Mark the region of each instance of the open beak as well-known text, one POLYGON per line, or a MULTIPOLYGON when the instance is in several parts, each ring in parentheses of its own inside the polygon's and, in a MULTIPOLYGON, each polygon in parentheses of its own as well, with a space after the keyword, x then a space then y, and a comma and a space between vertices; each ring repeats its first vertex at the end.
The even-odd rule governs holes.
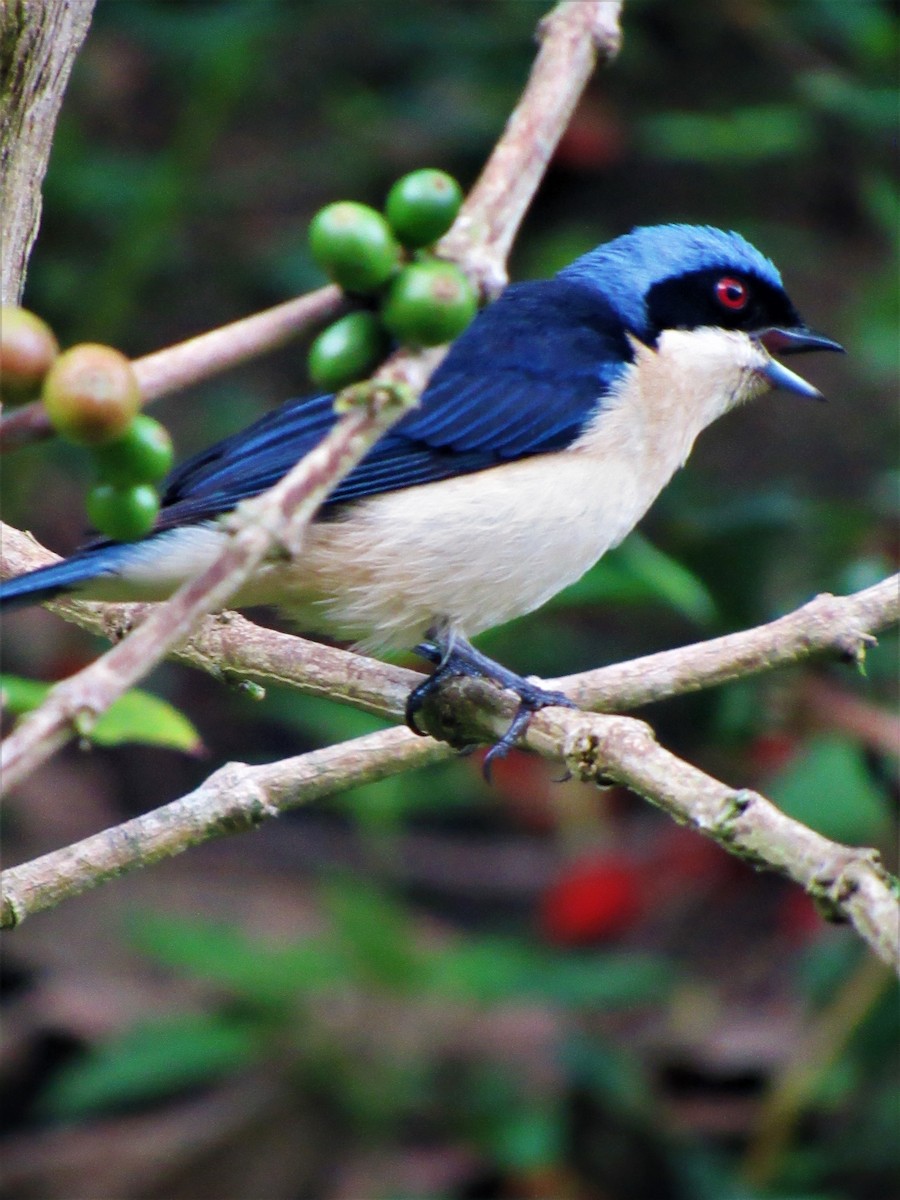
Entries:
MULTIPOLYGON (((770 328, 755 335, 755 339, 770 353, 786 354, 825 350, 844 353, 844 349, 838 342, 803 327, 786 329, 770 328)), ((823 401, 824 397, 818 389, 771 357, 759 372, 773 387, 823 401)))

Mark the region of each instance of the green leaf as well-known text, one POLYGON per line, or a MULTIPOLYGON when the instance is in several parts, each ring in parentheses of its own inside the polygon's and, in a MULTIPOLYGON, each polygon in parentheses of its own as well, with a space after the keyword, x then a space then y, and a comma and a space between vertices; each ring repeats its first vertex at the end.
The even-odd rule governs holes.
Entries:
POLYGON ((561 955, 548 954, 525 942, 495 937, 468 942, 446 949, 432 962, 429 984, 433 990, 446 995, 460 995, 484 1004, 501 1003, 528 997, 564 1007, 610 1008, 658 1001, 671 984, 673 977, 670 965, 658 956, 633 954, 561 955))
POLYGON ((887 834, 888 816, 884 797, 872 781, 859 748, 841 737, 828 734, 813 738, 801 756, 786 767, 767 787, 768 796, 787 814, 834 840, 854 844, 877 842, 887 834))
MULTIPOLYGON (((202 741, 195 727, 182 713, 167 702, 143 690, 133 689, 117 700, 92 724, 86 724, 83 735, 96 745, 115 746, 129 741, 195 753, 202 749, 202 741)), ((0 682, 4 707, 16 715, 31 711, 42 703, 53 685, 9 675, 1 675, 0 682)))
POLYGON ((215 984, 254 1004, 267 1007, 280 1006, 313 993, 334 989, 347 980, 346 957, 322 937, 282 946, 262 944, 250 938, 240 929, 226 924, 157 916, 147 913, 134 918, 131 927, 131 941, 144 953, 178 971, 215 984))
POLYGON ((659 956, 627 953, 619 954, 604 953, 587 955, 548 955, 543 958, 534 957, 530 971, 522 982, 523 992, 549 1002, 575 1008, 599 1009, 635 1006, 639 1004, 660 1003, 675 979, 670 964, 659 956))
POLYGON ((699 578, 669 555, 654 547, 642 534, 632 533, 621 546, 610 552, 578 581, 562 592, 551 602, 554 607, 579 605, 661 603, 674 609, 690 620, 704 626, 713 623, 717 615, 714 599, 699 578))
POLYGON ((323 889, 322 898, 340 946, 348 956, 348 968, 359 982, 379 985, 398 991, 409 991, 418 988, 424 967, 424 958, 414 943, 409 918, 403 907, 381 891, 345 876, 331 880, 323 889))
POLYGON ((217 1017, 196 1013, 138 1025, 62 1069, 41 1097, 40 1107, 47 1116, 58 1118, 76 1118, 126 1103, 146 1102, 212 1081, 245 1065, 259 1056, 261 1045, 256 1029, 217 1017))

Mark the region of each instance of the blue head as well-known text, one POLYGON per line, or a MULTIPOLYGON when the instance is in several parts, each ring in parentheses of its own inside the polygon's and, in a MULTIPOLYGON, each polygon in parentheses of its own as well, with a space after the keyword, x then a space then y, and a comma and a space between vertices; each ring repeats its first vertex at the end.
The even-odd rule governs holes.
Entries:
POLYGON ((740 330, 757 337, 769 350, 841 349, 836 343, 809 332, 786 293, 780 275, 774 264, 740 235, 706 226, 674 224, 638 228, 588 253, 560 272, 558 278, 580 283, 598 291, 612 304, 626 328, 643 342, 653 345, 664 330, 710 327, 740 330))

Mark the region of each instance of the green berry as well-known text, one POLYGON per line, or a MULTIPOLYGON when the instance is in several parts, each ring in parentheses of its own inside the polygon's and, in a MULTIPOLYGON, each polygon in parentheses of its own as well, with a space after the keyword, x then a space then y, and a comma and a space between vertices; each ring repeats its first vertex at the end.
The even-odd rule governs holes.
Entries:
POLYGON ((367 311, 356 311, 348 314, 327 327, 315 340, 310 348, 308 362, 310 378, 319 386, 329 390, 335 390, 366 377, 385 355, 388 341, 383 325, 375 314, 367 311))
POLYGON ((17 306, 5 305, 0 308, 0 388, 4 402, 11 404, 18 404, 34 398, 40 390, 40 384, 59 353, 57 340, 47 324, 32 312, 17 306))
POLYGON ((97 344, 80 344, 60 354, 53 364, 44 381, 42 396, 51 424, 62 437, 77 444, 91 446, 101 445, 123 436, 140 408, 141 398, 138 382, 131 364, 127 357, 111 347, 97 344))
POLYGON ((463 197, 461 188, 455 179, 445 172, 434 169, 421 169, 404 176, 393 185, 386 200, 385 211, 389 224, 398 238, 405 246, 416 248, 432 244, 450 228, 459 210, 463 197))
POLYGON ((454 263, 432 260, 413 264, 405 268, 392 283, 382 314, 385 325, 400 342, 416 346, 428 346, 449 342, 460 334, 470 323, 477 311, 477 298, 471 283, 454 263))
POLYGON ((97 448, 93 454, 100 481, 122 488, 139 483, 156 483, 166 475, 172 466, 173 456, 172 440, 166 428, 156 420, 144 414, 137 414, 123 437, 97 448))
POLYGON ((351 292, 367 293, 378 289, 390 278, 399 263, 400 249, 384 217, 371 207, 353 202, 338 202, 329 205, 319 211, 310 223, 309 234, 310 249, 316 261, 329 276, 344 289, 351 292))
POLYGON ((116 488, 110 484, 100 483, 88 493, 86 506, 89 519, 99 532, 116 541, 128 541, 140 538, 152 529, 160 504, 159 496, 153 487, 148 484, 139 484, 124 488, 116 488))

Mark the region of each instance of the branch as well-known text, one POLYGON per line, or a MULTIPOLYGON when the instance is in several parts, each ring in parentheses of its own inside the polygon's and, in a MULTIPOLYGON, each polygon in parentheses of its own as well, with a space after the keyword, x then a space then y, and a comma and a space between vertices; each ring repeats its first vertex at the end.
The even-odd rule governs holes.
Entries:
MULTIPOLYGON (((895 963, 898 930, 895 896, 874 851, 849 848, 829 841, 789 818, 757 793, 727 787, 660 748, 645 724, 626 717, 594 717, 553 708, 534 716, 523 745, 548 757, 563 757, 581 778, 615 778, 732 852, 791 877, 833 912, 849 920, 887 963, 895 963)), ((200 841, 245 827, 283 809, 352 785, 451 757, 451 746, 398 728, 260 769, 230 765, 182 801, 6 873, 9 889, 3 920, 13 924, 117 874, 177 853, 200 841)), ((584 705, 599 708, 627 707, 747 675, 830 651, 857 659, 877 631, 900 619, 897 575, 849 597, 821 596, 791 614, 755 629, 554 681, 584 705)), ((423 678, 418 673, 260 628, 230 612, 207 622, 175 656, 216 674, 292 682, 304 691, 329 695, 383 715, 401 715, 408 690, 423 678)), ((513 706, 508 696, 484 682, 459 679, 442 691, 435 715, 439 726, 456 738, 490 740, 506 729, 513 706)), ((92 605, 66 600, 57 606, 93 632, 111 634, 110 610, 114 622, 129 621, 143 606, 92 605)), ((22 534, 5 530, 3 571, 49 557, 22 534)))
MULTIPOLYGON (((874 852, 842 847, 792 821, 757 793, 733 790, 665 751, 641 721, 548 708, 534 717, 523 744, 549 757, 562 757, 582 779, 617 779, 736 853, 789 875, 854 926, 885 961, 895 962, 899 927, 896 900, 874 852)), ((449 746, 396 729, 264 768, 225 767, 185 800, 9 872, 3 919, 8 925, 117 873, 181 850, 208 837, 252 825, 287 806, 346 786, 450 755, 449 746)), ((244 508, 239 530, 210 570, 151 613, 138 630, 87 671, 54 689, 49 702, 24 721, 8 741, 14 780, 68 736, 67 723, 91 718, 180 639, 208 608, 225 600, 274 544, 296 549, 297 538, 320 500, 393 417, 386 404, 343 418, 328 439, 269 493, 244 508)), ((618 3, 561 3, 543 26, 544 42, 522 101, 441 251, 460 259, 490 293, 505 280, 505 257, 527 205, 586 79, 598 45, 610 56, 618 45, 618 3)), ((768 627, 699 647, 702 668, 691 670, 683 650, 657 656, 619 669, 628 704, 765 668, 779 661, 794 661, 816 649, 837 648, 860 659, 870 630, 897 608, 889 581, 853 598, 816 600, 774 636, 796 639, 787 658, 768 627), (656 696, 648 696, 648 663, 658 672, 656 696), (743 657, 739 667, 728 660, 729 652, 743 657)), ((507 727, 509 700, 486 683, 462 681, 447 688, 428 714, 445 733, 488 741, 507 727)), ((355 702, 389 711, 399 707, 399 696, 385 700, 385 678, 400 687, 396 669, 317 647, 317 686, 339 662, 345 688, 352 677, 355 702)), ((578 700, 611 708, 615 667, 568 680, 578 700)), ((198 638, 208 637, 242 619, 228 617, 204 623, 198 638)), ((279 635, 263 635, 281 666, 279 635)), ((195 639, 182 653, 206 654, 195 639)), ((135 618, 145 609, 117 609, 135 618)), ((379 397, 378 380, 365 393, 379 397)))
POLYGON ((194 792, 154 811, 3 873, 0 927, 12 927, 27 917, 126 872, 170 857, 210 839, 255 828, 262 821, 288 809, 331 794, 343 788, 384 778, 402 770, 452 756, 452 750, 444 743, 417 737, 404 727, 381 732, 259 768, 231 762, 214 773, 194 792))
MULTIPOLYGON (((480 177, 464 203, 452 228, 437 246, 439 254, 459 262, 488 298, 495 296, 506 283, 506 260, 519 226, 599 55, 605 63, 617 54, 621 38, 618 20, 622 0, 567 0, 556 7, 541 25, 542 45, 522 97, 480 177)), ((278 346, 307 327, 333 318, 345 305, 341 292, 333 285, 134 361, 144 403, 209 377, 278 346)), ((33 402, 0 419, 0 453, 53 435, 41 402, 33 402)))
MULTIPOLYGON (((545 682, 549 686, 563 691, 583 709, 621 712, 682 693, 695 691, 827 654, 859 660, 877 632, 900 622, 900 573, 849 596, 820 595, 792 613, 752 629, 545 682)), ((259 626, 236 613, 228 612, 207 619, 191 638, 171 653, 173 658, 230 682, 245 680, 290 685, 307 694, 326 695, 381 716, 402 718, 408 692, 424 679, 421 673, 259 626)), ((60 598, 47 606, 91 633, 116 641, 143 618, 150 605, 103 604, 60 598)), ((7 578, 58 559, 26 534, 0 523, 0 577, 7 578)), ((464 703, 474 710, 486 707, 505 716, 511 711, 502 694, 488 684, 470 679, 464 683, 464 703)))
MULTIPOLYGON (((899 971, 900 923, 896 884, 882 867, 874 850, 850 848, 833 842, 788 817, 758 793, 730 788, 660 747, 648 725, 633 718, 579 713, 557 707, 534 715, 523 744, 546 757, 561 758, 580 780, 619 781, 677 819, 758 867, 776 870, 803 886, 833 918, 850 921, 879 957, 899 971)), ((195 792, 160 809, 3 873, 0 925, 10 928, 35 913, 128 871, 146 866, 213 838, 249 829, 281 812, 347 787, 450 757, 449 745, 401 729, 388 730, 260 768, 232 762, 215 773, 195 792)), ((505 728, 504 720, 486 714, 478 728, 482 739, 491 739, 505 728)))
POLYGON ((586 717, 561 709, 549 709, 536 715, 525 741, 529 747, 545 753, 562 745, 568 768, 582 780, 611 778, 639 794, 681 823, 689 825, 758 868, 773 870, 801 885, 831 919, 849 921, 880 958, 900 974, 900 884, 882 867, 877 851, 836 844, 781 812, 774 804, 756 792, 728 787, 659 746, 650 727, 630 717, 586 717))
POLYGON ((620 13, 622 0, 596 0, 592 3, 572 0, 558 5, 541 23, 537 32, 542 45, 531 71, 523 102, 516 107, 491 158, 470 193, 453 227, 438 244, 437 253, 458 261, 489 297, 498 294, 507 283, 506 262, 519 224, 527 210, 556 147, 561 131, 565 129, 599 57, 602 65, 614 59, 621 45, 620 13))
MULTIPOLYGON (((329 321, 348 306, 337 286, 330 285, 265 310, 132 361, 144 405, 171 392, 195 384, 282 345, 308 328, 329 321)), ((50 438, 54 433, 42 402, 35 401, 10 412, 0 420, 0 454, 30 443, 50 438)))
POLYGON ((38 230, 41 211, 41 189, 48 162, 58 113, 74 60, 88 30, 95 0, 21 0, 0 10, 0 194, 3 198, 3 235, 0 256, 0 304, 17 304, 21 296, 28 258, 38 230))
POLYGON ((862 666, 867 648, 875 644, 874 633, 900 622, 900 574, 896 574, 868 588, 843 598, 823 593, 791 613, 756 628, 580 674, 549 681, 548 686, 564 690, 581 708, 606 709, 613 707, 629 709, 676 694, 690 692, 801 661, 814 654, 829 652, 862 666))

